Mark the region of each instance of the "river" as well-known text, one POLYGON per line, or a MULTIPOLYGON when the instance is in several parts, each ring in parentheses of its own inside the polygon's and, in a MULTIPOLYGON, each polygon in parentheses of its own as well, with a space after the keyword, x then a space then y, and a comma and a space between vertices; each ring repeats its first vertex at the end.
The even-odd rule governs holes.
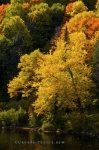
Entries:
POLYGON ((23 130, 5 129, 1 129, 0 132, 0 150, 99 150, 99 139, 85 137, 81 137, 69 135, 62 134, 48 133, 38 133, 33 131, 27 130, 23 130))

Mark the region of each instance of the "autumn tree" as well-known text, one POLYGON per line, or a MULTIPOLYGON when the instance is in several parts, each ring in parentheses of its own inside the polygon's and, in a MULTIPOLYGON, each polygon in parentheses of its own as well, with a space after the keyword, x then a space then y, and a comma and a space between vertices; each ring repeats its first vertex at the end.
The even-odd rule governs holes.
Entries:
POLYGON ((57 122, 57 118, 58 116, 58 121, 63 118, 59 117, 59 112, 64 112, 69 109, 70 110, 77 109, 80 111, 84 110, 83 109, 90 100, 91 96, 90 90, 93 85, 91 78, 91 67, 86 64, 86 50, 82 50, 82 47, 78 46, 82 43, 83 46, 83 41, 81 37, 78 43, 73 44, 70 40, 70 44, 68 45, 62 40, 63 41, 60 40, 55 51, 55 52, 47 54, 42 54, 37 51, 35 51, 29 55, 22 56, 21 61, 19 65, 20 69, 19 75, 16 77, 11 81, 10 82, 8 86, 8 91, 11 97, 13 97, 19 94, 20 92, 23 96, 27 97, 32 96, 32 92, 36 91, 36 92, 37 97, 33 103, 33 107, 36 114, 39 115, 46 116, 46 114, 50 114, 52 116, 55 126, 55 122, 57 122), (35 62, 34 59, 35 58, 35 62))
POLYGON ((62 46, 59 42, 59 46, 58 46, 56 51, 51 55, 51 54, 45 56, 45 61, 40 60, 40 68, 41 69, 37 70, 37 73, 41 78, 42 79, 39 86, 38 91, 38 98, 35 102, 34 104, 35 110, 37 114, 44 114, 45 112, 52 111, 53 107, 55 107, 55 105, 60 109, 68 108, 71 109, 77 107, 80 109, 83 107, 86 101, 90 96, 89 91, 89 87, 91 87, 91 82, 92 82, 90 78, 91 72, 90 67, 87 66, 85 62, 86 51, 82 51, 82 47, 80 50, 79 45, 72 46, 72 51, 70 48, 68 51, 62 41, 62 46))
POLYGON ((19 93, 21 93, 22 97, 28 97, 35 92, 35 88, 36 84, 35 84, 37 81, 37 79, 35 75, 35 70, 39 67, 38 65, 39 59, 43 59, 43 54, 40 53, 39 50, 35 50, 35 51, 30 53, 30 55, 26 54, 21 57, 20 59, 20 63, 18 65, 18 69, 20 69, 20 71, 17 77, 16 77, 12 80, 8 86, 8 94, 9 92, 11 97, 18 96, 19 93))
POLYGON ((71 33, 79 31, 83 31, 86 35, 88 39, 89 37, 89 39, 93 37, 94 37, 96 31, 97 32, 99 29, 99 17, 98 19, 95 15, 95 13, 91 12, 92 11, 86 12, 87 11, 80 13, 76 15, 72 18, 70 20, 67 26, 68 28, 68 32, 71 33))

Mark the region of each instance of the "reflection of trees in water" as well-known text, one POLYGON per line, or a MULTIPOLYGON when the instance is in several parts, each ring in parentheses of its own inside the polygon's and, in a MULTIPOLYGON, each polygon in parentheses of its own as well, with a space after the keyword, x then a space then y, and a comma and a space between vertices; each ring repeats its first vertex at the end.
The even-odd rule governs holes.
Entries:
POLYGON ((86 140, 85 136, 84 138, 76 136, 72 136, 63 134, 47 133, 39 133, 29 130, 25 131, 21 130, 3 129, 1 130, 0 131, 0 150, 33 150, 97 150, 99 149, 98 138, 97 140, 88 138, 86 140), (21 144, 15 144, 15 141, 24 142, 28 142, 32 141, 36 142, 36 144, 21 144), (65 141, 65 144, 52 144, 51 145, 51 141, 55 142, 56 141, 65 141), (43 143, 49 140, 50 144, 43 143), (37 144, 38 141, 39 143, 41 140, 42 144, 37 144))
POLYGON ((29 131, 29 141, 38 141, 42 139, 42 136, 36 132, 34 131, 29 131))

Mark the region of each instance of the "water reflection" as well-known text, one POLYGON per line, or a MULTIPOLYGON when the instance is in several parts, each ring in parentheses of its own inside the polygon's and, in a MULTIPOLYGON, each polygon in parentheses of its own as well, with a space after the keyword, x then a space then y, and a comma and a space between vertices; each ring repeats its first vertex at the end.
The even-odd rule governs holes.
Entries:
POLYGON ((1 130, 0 131, 0 150, 34 150, 99 150, 99 140, 97 139, 82 138, 82 137, 73 136, 61 134, 49 133, 38 133, 28 130, 30 131, 18 130, 13 130, 3 129, 1 130))

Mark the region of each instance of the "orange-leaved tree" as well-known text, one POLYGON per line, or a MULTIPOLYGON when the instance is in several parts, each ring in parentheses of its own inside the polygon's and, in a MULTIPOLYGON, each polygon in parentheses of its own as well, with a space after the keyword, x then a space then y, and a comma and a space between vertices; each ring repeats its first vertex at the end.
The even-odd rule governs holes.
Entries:
POLYGON ((87 12, 86 11, 81 13, 80 13, 76 15, 72 18, 70 20, 68 23, 67 28, 68 28, 68 32, 71 33, 79 31, 83 31, 86 35, 88 39, 89 37, 89 39, 93 37, 94 37, 96 31, 97 32, 99 29, 99 18, 98 18, 94 15, 96 14, 91 11, 87 12))

